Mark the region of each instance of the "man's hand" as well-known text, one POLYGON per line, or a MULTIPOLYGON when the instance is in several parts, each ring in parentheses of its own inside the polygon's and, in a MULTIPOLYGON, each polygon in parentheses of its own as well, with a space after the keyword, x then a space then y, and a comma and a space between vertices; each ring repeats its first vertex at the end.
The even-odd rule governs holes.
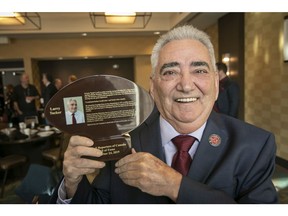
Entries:
POLYGON ((89 138, 78 136, 72 136, 70 140, 66 151, 64 155, 63 168, 63 172, 65 179, 65 185, 67 193, 67 197, 69 198, 73 197, 77 189, 79 183, 84 175, 93 173, 97 171, 105 166, 104 162, 88 159, 82 158, 82 156, 89 156, 98 157, 102 156, 102 151, 97 149, 93 147, 93 141, 89 138))
POLYGON ((173 169, 162 161, 149 153, 139 152, 141 153, 136 153, 134 149, 133 149, 131 154, 121 159, 116 163, 116 167, 115 171, 123 181, 125 183, 128 185, 133 186, 138 188, 142 191, 156 196, 165 196, 169 197, 175 202, 177 199, 181 181, 183 176, 178 172, 173 169))

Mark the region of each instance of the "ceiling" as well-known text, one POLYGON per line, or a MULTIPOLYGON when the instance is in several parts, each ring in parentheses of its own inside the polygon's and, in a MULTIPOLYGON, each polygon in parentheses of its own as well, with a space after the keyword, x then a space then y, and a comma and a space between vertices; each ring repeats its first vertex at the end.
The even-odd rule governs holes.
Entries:
POLYGON ((104 28, 95 28, 92 23, 89 13, 83 12, 41 12, 39 13, 27 13, 30 18, 41 29, 37 29, 31 22, 26 22, 25 26, 16 27, 19 29, 8 29, 4 26, 0 26, 0 38, 50 38, 82 37, 82 33, 87 33, 87 37, 92 36, 124 36, 147 35, 151 35, 155 32, 159 32, 162 33, 167 31, 177 25, 187 22, 202 30, 217 22, 218 19, 227 13, 201 13, 155 12, 151 13, 151 17, 145 28, 112 28, 108 26, 104 28))

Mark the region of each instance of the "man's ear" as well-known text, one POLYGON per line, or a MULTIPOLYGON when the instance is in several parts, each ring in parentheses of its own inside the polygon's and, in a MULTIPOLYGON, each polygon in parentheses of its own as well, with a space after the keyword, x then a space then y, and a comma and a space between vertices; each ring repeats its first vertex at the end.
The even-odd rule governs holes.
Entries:
POLYGON ((154 84, 153 79, 150 75, 150 87, 149 92, 151 96, 153 99, 154 101, 154 84))
POLYGON ((215 102, 217 100, 219 92, 219 74, 216 70, 215 72, 215 102))

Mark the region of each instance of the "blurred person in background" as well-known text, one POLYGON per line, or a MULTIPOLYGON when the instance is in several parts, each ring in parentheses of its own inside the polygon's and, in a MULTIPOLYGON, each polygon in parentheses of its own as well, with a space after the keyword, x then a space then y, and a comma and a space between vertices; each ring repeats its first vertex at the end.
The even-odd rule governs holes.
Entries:
POLYGON ((68 78, 68 84, 69 84, 77 80, 77 76, 75 75, 70 75, 68 78))
POLYGON ((56 78, 54 81, 54 84, 57 90, 60 90, 63 86, 62 80, 60 78, 56 78))
POLYGON ((5 113, 5 105, 4 90, 2 84, 2 79, 0 79, 0 122, 6 121, 5 120, 5 115, 4 117, 5 113))
POLYGON ((221 113, 237 118, 238 117, 238 113, 240 100, 240 90, 238 84, 230 78, 227 74, 228 69, 226 64, 221 62, 217 62, 216 65, 219 76, 219 93, 218 98, 215 103, 214 108, 215 111, 221 113))
POLYGON ((14 90, 14 86, 12 84, 8 84, 6 87, 5 107, 5 112, 7 117, 7 121, 10 123, 16 124, 17 122, 17 114, 14 108, 13 96, 14 90))
POLYGON ((54 84, 53 82, 53 78, 51 74, 47 73, 43 73, 42 76, 42 82, 44 86, 43 90, 42 91, 41 98, 43 101, 43 103, 44 109, 48 102, 53 96, 57 91, 57 89, 54 84))
POLYGON ((19 122, 23 122, 26 116, 38 116, 36 104, 36 100, 39 100, 40 96, 39 92, 38 91, 35 86, 29 83, 29 76, 27 73, 23 73, 20 78, 20 84, 16 86, 15 85, 13 97, 14 107, 18 115, 18 118, 19 122))
MULTIPOLYGON (((50 99, 54 96, 54 94, 58 91, 53 82, 53 78, 51 74, 47 73, 43 73, 42 76, 42 82, 44 86, 44 88, 43 88, 40 101, 43 108, 45 111, 45 108, 50 99)), ((41 115, 42 118, 45 119, 45 123, 48 124, 50 124, 49 123, 45 117, 44 111, 41 115)))

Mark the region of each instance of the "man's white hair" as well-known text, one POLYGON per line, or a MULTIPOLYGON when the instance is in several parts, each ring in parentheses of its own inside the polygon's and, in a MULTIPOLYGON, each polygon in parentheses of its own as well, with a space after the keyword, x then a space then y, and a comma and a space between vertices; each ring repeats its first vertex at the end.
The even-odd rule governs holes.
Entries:
POLYGON ((178 27, 177 27, 168 32, 160 37, 153 48, 151 58, 152 72, 151 76, 154 77, 159 58, 159 54, 162 47, 166 45, 168 43, 174 40, 178 40, 189 39, 197 40, 203 44, 208 50, 210 57, 212 65, 214 71, 216 71, 216 68, 215 63, 216 65, 214 50, 213 46, 208 35, 204 32, 190 25, 186 25, 178 27))

